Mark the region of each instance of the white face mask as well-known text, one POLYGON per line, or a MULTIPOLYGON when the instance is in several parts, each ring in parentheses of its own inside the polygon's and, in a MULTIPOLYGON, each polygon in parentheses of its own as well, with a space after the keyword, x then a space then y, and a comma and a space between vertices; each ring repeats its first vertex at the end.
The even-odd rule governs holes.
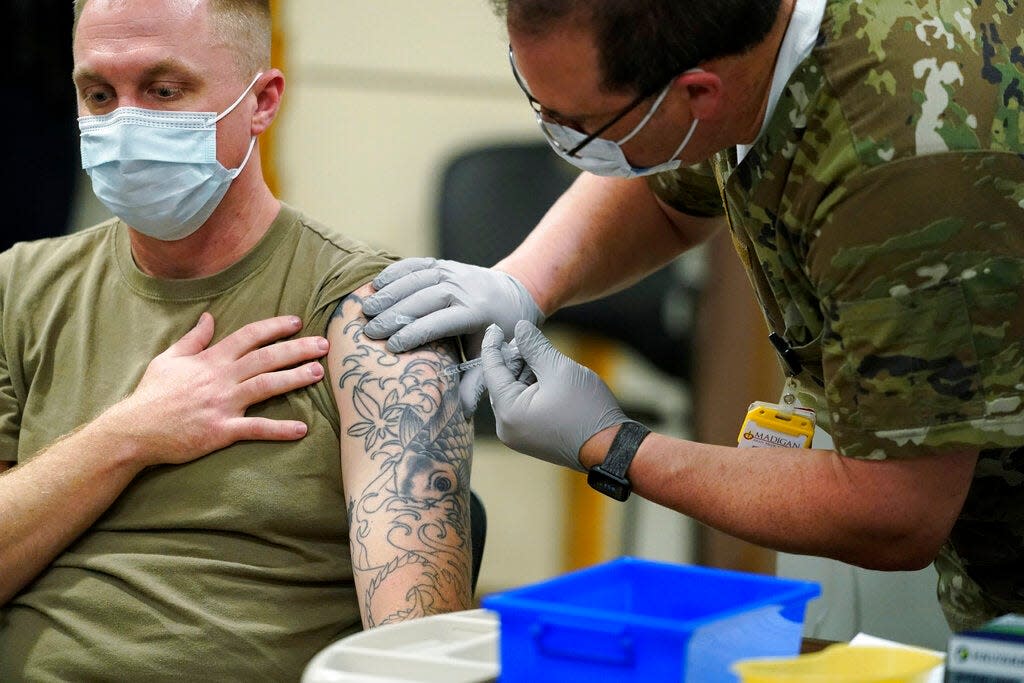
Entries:
POLYGON ((621 146, 641 131, 658 109, 669 91, 671 83, 662 90, 649 111, 633 130, 617 142, 598 137, 587 143, 574 156, 568 153, 586 140, 588 136, 572 128, 550 121, 546 121, 538 112, 537 121, 552 148, 559 156, 580 169, 601 176, 630 178, 650 175, 678 168, 682 164, 678 158, 691 139, 699 120, 694 119, 687 133, 679 146, 667 162, 654 166, 642 168, 633 167, 626 158, 621 146))
POLYGON ((250 91, 262 74, 260 72, 232 105, 219 115, 215 112, 188 112, 152 110, 134 107, 122 107, 102 116, 84 116, 79 118, 82 165, 90 176, 95 194, 108 209, 131 227, 153 238, 169 241, 182 239, 198 230, 218 206, 234 178, 238 176, 250 158, 256 140, 253 136, 246 155, 238 169, 227 169, 218 162, 216 152, 216 123, 234 109, 250 91))

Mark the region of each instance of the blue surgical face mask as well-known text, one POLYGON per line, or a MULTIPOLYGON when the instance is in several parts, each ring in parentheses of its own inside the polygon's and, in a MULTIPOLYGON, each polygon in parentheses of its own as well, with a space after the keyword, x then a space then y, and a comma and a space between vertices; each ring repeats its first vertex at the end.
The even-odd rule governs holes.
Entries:
POLYGON ((587 143, 574 155, 569 155, 567 150, 572 150, 586 140, 588 136, 574 129, 545 119, 538 113, 537 120, 551 147, 559 156, 580 169, 601 176, 629 178, 650 175, 678 168, 682 164, 678 158, 689 142, 697 126, 699 119, 694 119, 688 131, 680 144, 668 161, 655 166, 640 168, 631 166, 620 147, 643 129, 658 109, 668 93, 672 84, 670 82, 661 92, 649 111, 633 130, 618 141, 596 138, 587 143))
POLYGON ((79 117, 82 165, 90 176, 95 194, 108 209, 131 227, 148 236, 165 241, 180 240, 198 230, 218 206, 233 180, 242 171, 250 157, 256 140, 253 136, 246 155, 238 169, 226 169, 216 158, 216 123, 232 111, 250 91, 262 74, 260 72, 232 105, 219 115, 215 112, 187 112, 152 110, 134 107, 121 107, 106 115, 79 117))

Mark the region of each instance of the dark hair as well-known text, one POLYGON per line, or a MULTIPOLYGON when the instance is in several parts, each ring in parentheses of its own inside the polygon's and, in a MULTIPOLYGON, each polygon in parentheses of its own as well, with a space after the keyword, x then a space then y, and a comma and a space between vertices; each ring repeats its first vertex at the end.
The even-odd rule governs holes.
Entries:
POLYGON ((781 0, 490 0, 495 12, 506 18, 510 28, 528 35, 543 35, 566 21, 576 21, 593 31, 600 56, 603 87, 611 91, 634 91, 641 94, 653 94, 677 75, 703 61, 718 57, 741 54, 762 41, 770 31, 777 17, 781 0))

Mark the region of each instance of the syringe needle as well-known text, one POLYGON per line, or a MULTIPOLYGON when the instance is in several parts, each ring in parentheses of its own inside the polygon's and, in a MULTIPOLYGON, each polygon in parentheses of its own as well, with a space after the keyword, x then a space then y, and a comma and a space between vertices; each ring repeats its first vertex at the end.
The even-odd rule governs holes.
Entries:
MULTIPOLYGON (((456 376, 468 370, 482 365, 483 360, 480 356, 457 364, 450 365, 443 369, 442 373, 446 376, 456 376)), ((515 339, 507 344, 503 343, 501 347, 502 355, 506 362, 510 362, 520 357, 515 339)))

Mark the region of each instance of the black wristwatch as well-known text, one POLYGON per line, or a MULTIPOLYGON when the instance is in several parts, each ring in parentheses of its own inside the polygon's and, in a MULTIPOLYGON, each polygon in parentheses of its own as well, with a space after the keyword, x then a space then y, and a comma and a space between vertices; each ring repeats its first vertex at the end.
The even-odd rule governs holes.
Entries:
POLYGON ((588 473, 588 484, 597 491, 619 501, 624 501, 630 496, 631 484, 626 475, 631 462, 642 442, 651 431, 639 422, 629 421, 622 424, 615 437, 603 462, 591 468, 588 473))

